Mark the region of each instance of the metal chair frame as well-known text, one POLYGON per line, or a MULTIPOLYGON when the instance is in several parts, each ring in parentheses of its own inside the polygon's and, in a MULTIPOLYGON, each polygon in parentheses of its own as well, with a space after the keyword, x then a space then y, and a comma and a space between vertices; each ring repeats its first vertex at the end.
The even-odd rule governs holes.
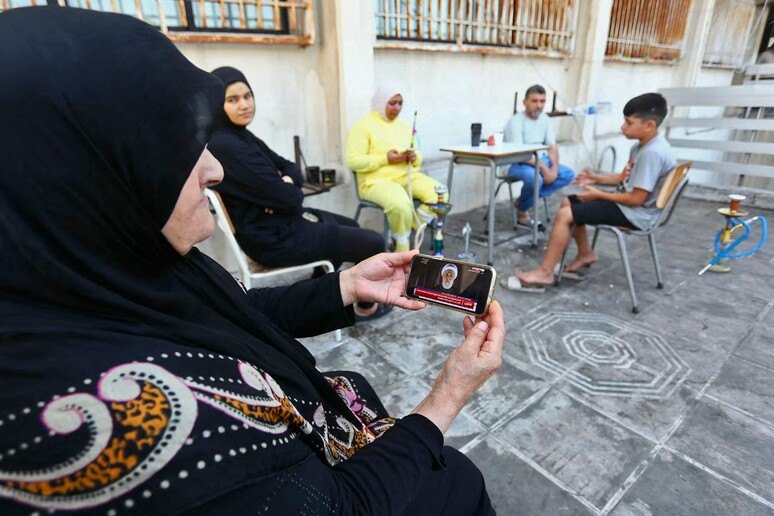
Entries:
POLYGON ((391 231, 387 217, 382 206, 370 201, 362 199, 359 194, 357 179, 357 172, 352 171, 354 182, 354 189, 358 202, 353 219, 358 222, 360 214, 362 209, 376 209, 381 211, 383 216, 383 233, 385 245, 384 246, 385 251, 388 251, 392 232, 391 231))
MULTIPOLYGON (((500 189, 506 182, 508 185, 510 204, 514 228, 518 223, 516 208, 514 204, 514 199, 512 191, 512 184, 519 181, 518 179, 514 179, 507 176, 502 176, 498 175, 499 182, 495 191, 495 199, 500 189)), ((610 172, 614 172, 617 159, 617 155, 615 147, 610 144, 601 151, 597 166, 597 170, 601 170, 601 166, 606 153, 610 152, 612 155, 612 163, 610 172)), ((550 213, 548 209, 547 197, 542 197, 544 206, 545 218, 547 223, 551 223, 550 213)))
MULTIPOLYGON (((514 228, 516 228, 518 224, 517 209, 514 203, 514 199, 512 191, 512 184, 516 182, 520 182, 520 180, 504 176, 498 176, 499 182, 495 190, 495 200, 500 189, 504 184, 508 185, 511 212, 514 228)), ((547 197, 542 197, 546 222, 550 224, 551 220, 547 202, 547 197)), ((485 219, 486 221, 486 214, 485 219)))
MULTIPOLYGON (((385 246, 385 251, 389 251, 389 247, 392 233, 386 214, 383 207, 373 202, 361 198, 359 194, 357 179, 357 173, 352 171, 354 178, 354 189, 358 202, 353 219, 355 222, 359 222, 359 217, 362 209, 366 208, 375 209, 382 211, 383 217, 383 231, 385 246)), ((413 202, 415 210, 423 203, 415 198, 413 202)))
MULTIPOLYGON (((625 239, 627 235, 647 237, 655 269, 658 289, 663 289, 664 285, 661 271, 656 243, 654 235, 657 230, 668 222, 679 198, 688 183, 687 173, 693 162, 686 162, 680 164, 669 173, 660 190, 657 198, 656 205, 661 211, 655 224, 647 230, 639 230, 607 225, 596 225, 591 248, 595 248, 600 229, 612 232, 616 237, 632 303, 632 312, 638 314, 639 310, 625 239)), ((565 250, 560 261, 556 281, 557 286, 561 281, 567 249, 565 250)))

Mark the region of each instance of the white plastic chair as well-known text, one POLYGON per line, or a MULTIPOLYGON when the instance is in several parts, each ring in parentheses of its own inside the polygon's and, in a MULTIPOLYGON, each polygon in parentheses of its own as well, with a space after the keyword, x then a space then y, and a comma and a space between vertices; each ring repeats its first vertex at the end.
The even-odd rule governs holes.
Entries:
MULTIPOLYGON (((667 176, 659 192, 656 202, 656 206, 661 209, 658 219, 652 227, 646 230, 638 230, 622 227, 606 225, 596 225, 591 248, 595 248, 600 229, 612 232, 616 236, 632 302, 632 313, 639 313, 638 303, 635 291, 628 254, 625 241, 625 236, 630 235, 647 237, 649 242, 657 279, 657 289, 663 289, 663 282, 654 234, 658 229, 667 223, 670 218, 676 203, 688 182, 687 173, 694 162, 685 162, 676 166, 667 176)), ((563 274, 566 249, 560 261, 556 280, 556 285, 560 283, 563 274)))
MULTIPOLYGON (((306 270, 312 271, 317 267, 322 267, 328 273, 334 272, 333 264, 327 260, 321 260, 294 266, 275 268, 269 268, 262 265, 249 258, 242 250, 235 238, 233 224, 226 210, 219 193, 213 190, 205 189, 205 193, 215 211, 217 225, 225 236, 228 247, 236 259, 240 279, 247 289, 250 289, 254 281, 270 277, 290 274, 306 270)), ((337 342, 341 340, 341 329, 335 330, 337 342)))

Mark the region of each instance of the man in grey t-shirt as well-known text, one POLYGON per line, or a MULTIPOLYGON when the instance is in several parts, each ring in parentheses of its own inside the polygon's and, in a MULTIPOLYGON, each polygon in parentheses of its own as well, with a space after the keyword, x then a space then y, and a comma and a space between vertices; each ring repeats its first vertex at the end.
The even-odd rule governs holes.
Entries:
MULTIPOLYGON (((527 89, 523 102, 525 110, 511 117, 504 130, 504 141, 522 144, 541 144, 549 146, 548 151, 541 156, 538 165, 540 170, 539 181, 539 197, 545 197, 569 184, 575 176, 574 171, 568 167, 560 164, 556 138, 548 116, 543 111, 546 100, 546 91, 541 85, 534 85, 527 89)), ((508 176, 523 181, 521 193, 517 205, 517 219, 520 224, 531 224, 528 211, 534 206, 534 183, 535 179, 534 158, 513 164, 508 171, 508 176)))
POLYGON ((623 172, 616 174, 598 174, 587 171, 580 172, 576 181, 585 191, 576 195, 569 196, 563 200, 554 222, 545 257, 538 267, 528 272, 516 271, 515 275, 522 285, 551 285, 554 280, 554 269, 568 245, 571 237, 575 239, 578 249, 575 259, 565 268, 565 272, 574 272, 597 261, 597 255, 590 245, 586 230, 586 224, 603 224, 633 228, 647 229, 656 221, 659 211, 655 204, 660 188, 669 172, 676 164, 669 144, 658 132, 658 127, 667 115, 667 101, 658 93, 648 93, 631 99, 625 106, 623 111, 625 120, 621 129, 626 138, 639 140, 632 149, 629 161, 623 172), (617 191, 610 192, 597 189, 594 185, 618 185, 617 191))

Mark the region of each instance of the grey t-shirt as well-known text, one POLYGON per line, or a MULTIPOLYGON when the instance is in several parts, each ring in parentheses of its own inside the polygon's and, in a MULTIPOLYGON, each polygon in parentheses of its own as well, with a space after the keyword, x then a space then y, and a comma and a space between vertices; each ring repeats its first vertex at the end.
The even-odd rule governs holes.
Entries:
POLYGON ((643 205, 634 207, 617 204, 625 217, 635 226, 640 229, 649 229, 656 221, 661 211, 656 206, 656 201, 659 192, 667 175, 676 165, 671 146, 663 136, 659 134, 642 147, 637 143, 632 147, 628 164, 629 174, 619 187, 619 191, 631 192, 635 187, 648 191, 649 195, 643 205))
MULTIPOLYGON (((544 112, 539 115, 537 120, 533 120, 526 116, 525 112, 520 112, 511 117, 504 129, 504 141, 520 144, 533 144, 556 145, 556 139, 554 131, 550 123, 550 119, 544 112)), ((525 156, 524 161, 529 160, 531 156, 525 156)))

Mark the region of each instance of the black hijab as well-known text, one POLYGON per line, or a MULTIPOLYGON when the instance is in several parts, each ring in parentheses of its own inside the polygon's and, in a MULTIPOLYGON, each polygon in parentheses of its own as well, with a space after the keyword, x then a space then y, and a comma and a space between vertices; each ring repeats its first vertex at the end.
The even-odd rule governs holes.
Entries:
POLYGON ((227 66, 220 67, 212 71, 211 73, 221 79, 225 88, 236 82, 242 82, 252 91, 251 86, 242 72, 235 68, 227 66))
MULTIPOLYGON (((220 79, 223 83, 226 89, 232 84, 238 82, 244 83, 252 93, 252 88, 243 73, 237 69, 229 66, 225 66, 214 69, 211 73, 220 79)), ((223 109, 222 109, 217 119, 217 127, 231 129, 244 136, 248 135, 254 137, 244 126, 238 125, 233 123, 223 109)))
POLYGON ((0 377, 13 374, 14 350, 27 343, 58 347, 65 336, 69 342, 93 341, 96 334, 128 349, 147 338, 160 339, 230 356, 254 363, 273 376, 288 392, 313 393, 357 425, 356 420, 316 369, 309 352, 256 311, 228 273, 195 248, 185 256, 178 255, 160 232, 172 212, 183 185, 201 154, 223 105, 224 92, 221 80, 193 66, 166 37, 150 26, 127 16, 65 8, 22 8, 0 13, 0 153, 4 162, 0 170, 0 324, 0 377))

